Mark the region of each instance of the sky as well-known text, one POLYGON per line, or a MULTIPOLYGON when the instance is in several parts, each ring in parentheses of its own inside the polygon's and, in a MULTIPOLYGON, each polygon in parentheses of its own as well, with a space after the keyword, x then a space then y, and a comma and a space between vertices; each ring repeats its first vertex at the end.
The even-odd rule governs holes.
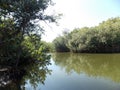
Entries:
POLYGON ((52 0, 55 4, 54 6, 50 6, 47 10, 46 13, 51 14, 62 14, 61 19, 58 20, 58 24, 53 24, 53 23, 45 25, 44 30, 45 28, 45 33, 42 37, 42 40, 44 40, 48 42, 52 42, 57 36, 61 35, 63 31, 68 30, 69 32, 73 30, 75 28, 90 27, 95 26, 104 21, 110 18, 119 17, 120 15, 120 0, 52 0))

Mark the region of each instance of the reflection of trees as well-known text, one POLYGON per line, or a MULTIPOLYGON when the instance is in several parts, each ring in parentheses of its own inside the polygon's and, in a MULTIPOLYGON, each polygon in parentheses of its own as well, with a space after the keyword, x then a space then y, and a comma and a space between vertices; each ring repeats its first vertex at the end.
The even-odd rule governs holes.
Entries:
POLYGON ((90 76, 95 76, 93 77, 101 76, 107 78, 109 78, 116 82, 120 82, 120 69, 119 71, 120 65, 120 55, 118 54, 68 54, 70 53, 66 54, 56 53, 58 54, 54 54, 53 56, 53 60, 56 62, 54 63, 62 67, 63 68, 65 68, 66 72, 69 73, 72 71, 74 71, 79 74, 79 73, 83 72, 90 76))
POLYGON ((24 87, 28 80, 29 82, 34 89, 38 84, 39 83, 44 84, 44 81, 46 77, 46 74, 50 74, 50 72, 52 71, 48 70, 47 65, 48 65, 51 63, 47 60, 43 62, 42 63, 38 62, 34 63, 31 63, 31 65, 27 65, 19 67, 19 70, 18 68, 13 70, 13 68, 10 70, 0 72, 0 90, 25 90, 25 87, 24 87))

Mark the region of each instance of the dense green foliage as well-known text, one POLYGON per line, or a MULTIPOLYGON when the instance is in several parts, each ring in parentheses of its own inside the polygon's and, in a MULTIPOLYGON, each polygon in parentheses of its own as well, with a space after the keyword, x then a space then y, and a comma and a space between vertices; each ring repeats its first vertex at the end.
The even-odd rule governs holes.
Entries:
POLYGON ((59 49, 63 51, 66 50, 61 48, 63 47, 61 46, 67 46, 66 49, 69 48, 71 50, 69 51, 76 52, 83 52, 100 53, 105 53, 120 52, 120 19, 118 16, 117 18, 113 18, 109 19, 106 21, 104 21, 97 26, 95 27, 89 27, 91 28, 86 27, 79 29, 75 29, 71 32, 66 35, 66 36, 64 35, 56 38, 53 42, 56 48, 55 48, 57 52, 59 49), (59 44, 58 42, 59 40, 59 44), (57 45, 56 43, 57 41, 57 45), (63 42, 64 41, 66 42, 63 42))
POLYGON ((58 37, 53 41, 55 49, 57 52, 68 52, 69 50, 69 49, 66 45, 66 38, 63 36, 64 37, 60 36, 58 37))
POLYGON ((54 48, 53 44, 51 42, 41 41, 41 42, 45 49, 44 50, 49 53, 49 52, 53 52, 54 48))
POLYGON ((46 21, 55 22, 55 17, 54 19, 53 15, 48 15, 44 13, 48 6, 52 4, 51 0, 0 0, 0 64, 4 66, 5 65, 9 66, 16 67, 22 64, 23 63, 24 65, 26 61, 27 63, 33 61, 38 60, 42 63, 48 61, 49 56, 45 55, 46 51, 44 46, 41 42, 40 39, 41 39, 40 37, 43 31, 43 27, 42 29, 38 22, 39 21, 46 21))

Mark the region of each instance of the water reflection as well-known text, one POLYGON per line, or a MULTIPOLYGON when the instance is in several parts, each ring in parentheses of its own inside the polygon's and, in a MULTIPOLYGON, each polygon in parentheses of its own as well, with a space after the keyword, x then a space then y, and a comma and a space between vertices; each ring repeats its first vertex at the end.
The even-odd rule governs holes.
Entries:
POLYGON ((19 70, 21 71, 16 72, 14 71, 0 72, 0 90, 119 90, 120 88, 120 69, 119 71, 120 65, 120 54, 81 54, 63 53, 55 53, 57 54, 52 54, 52 59, 51 57, 52 65, 49 66, 49 68, 48 70, 47 65, 50 63, 48 62, 47 62, 39 64, 32 64, 27 66, 27 65, 23 67, 23 66, 18 69, 19 70), (42 85, 42 82, 44 85, 44 81, 45 81, 45 85, 46 86, 42 85), (52 71, 51 73, 50 69, 49 71, 50 68, 52 71), (52 73, 49 76, 48 74, 52 73), (6 82, 7 84, 7 85, 5 84, 6 82), (61 69, 62 67, 62 71, 61 69))
POLYGON ((0 90, 29 90, 25 88, 25 84, 26 86, 29 82, 29 84, 33 89, 30 90, 35 90, 35 89, 38 85, 39 84, 44 84, 45 79, 47 74, 50 74, 51 72, 47 67, 47 65, 51 62, 47 62, 43 63, 39 64, 41 63, 31 63, 31 65, 29 65, 23 66, 13 70, 13 69, 8 71, 4 70, 6 71, 0 71, 0 90))
POLYGON ((53 57, 56 65, 58 65, 62 68, 64 68, 67 73, 70 74, 71 72, 75 72, 79 74, 83 72, 84 73, 88 75, 88 76, 97 77, 103 77, 109 79, 110 79, 115 82, 120 82, 120 69, 119 71, 120 65, 120 54, 74 54, 66 53, 68 54, 60 53, 55 53, 57 54, 53 54, 53 57))

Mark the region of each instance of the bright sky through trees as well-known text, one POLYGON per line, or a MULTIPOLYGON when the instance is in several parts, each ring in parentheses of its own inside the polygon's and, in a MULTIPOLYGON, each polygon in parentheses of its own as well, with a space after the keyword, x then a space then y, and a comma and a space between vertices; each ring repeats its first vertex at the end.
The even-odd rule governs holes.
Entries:
POLYGON ((46 26, 45 29, 46 29, 45 34, 42 38, 46 41, 51 42, 54 38, 62 33, 62 31, 66 30, 70 30, 70 31, 74 29, 75 28, 80 28, 85 26, 89 27, 97 25, 101 22, 108 19, 109 18, 116 17, 120 16, 120 0, 53 0, 54 3, 56 3, 54 6, 49 8, 47 12, 48 13, 62 13, 63 15, 59 21, 58 20, 59 25, 60 26, 58 26, 51 24, 50 26, 46 26))

